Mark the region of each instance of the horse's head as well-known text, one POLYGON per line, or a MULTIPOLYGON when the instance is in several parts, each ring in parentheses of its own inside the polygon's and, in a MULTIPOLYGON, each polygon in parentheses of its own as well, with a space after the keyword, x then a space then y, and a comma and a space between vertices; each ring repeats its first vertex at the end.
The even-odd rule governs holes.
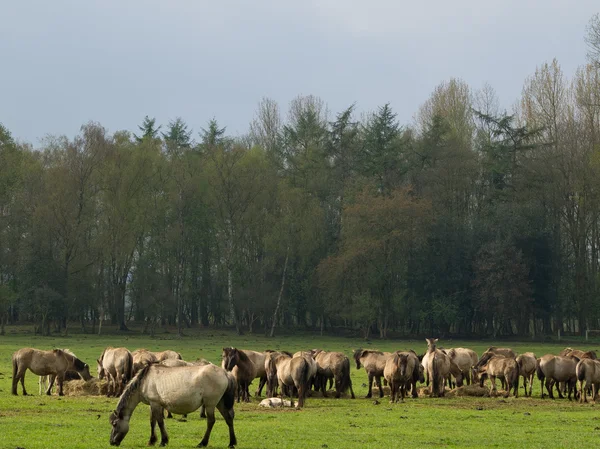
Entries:
POLYGON ((428 345, 428 351, 435 351, 436 347, 436 344, 438 341, 437 337, 436 339, 425 338, 428 345))
POLYGON ((355 360, 357 369, 360 369, 361 367, 361 359, 365 351, 362 349, 358 349, 353 352, 353 356, 355 360))
POLYGON ((399 372, 400 376, 405 377, 407 373, 408 359, 408 355, 406 354, 399 354, 398 357, 399 358, 398 365, 400 373, 399 372))
POLYGON ((223 348, 222 357, 222 367, 227 371, 231 371, 237 364, 239 360, 239 354, 237 349, 233 348, 223 348))
POLYGON ((423 365, 420 362, 418 365, 418 379, 420 383, 424 383, 425 382, 424 369, 423 365))
POLYGON ((89 381, 92 377, 90 373, 89 366, 87 363, 85 363, 73 355, 73 365, 74 369, 78 372, 85 381, 89 381))
POLYGON ((127 434, 129 430, 129 419, 124 419, 122 415, 120 417, 115 411, 109 416, 109 421, 112 427, 110 438, 110 446, 119 446, 120 444, 127 434))

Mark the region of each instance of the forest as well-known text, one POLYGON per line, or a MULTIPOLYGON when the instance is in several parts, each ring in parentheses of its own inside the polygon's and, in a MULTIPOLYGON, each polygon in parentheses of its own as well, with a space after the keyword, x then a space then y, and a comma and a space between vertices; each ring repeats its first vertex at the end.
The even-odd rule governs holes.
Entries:
POLYGON ((322 98, 298 95, 285 111, 269 97, 260 102, 246 134, 232 137, 216 118, 195 133, 182 117, 161 125, 148 115, 137 130, 110 132, 97 122, 85 123, 76 137, 48 136, 36 147, 12 138, 10 130, 0 124, 0 333, 7 324, 32 323, 38 333, 67 332, 69 326, 95 333, 103 321, 125 331, 134 323, 150 335, 165 325, 176 326, 181 335, 189 327, 232 327, 238 332, 274 334, 280 328, 311 328, 322 333, 346 331, 368 338, 416 335, 478 337, 541 336, 560 332, 577 334, 600 327, 600 23, 595 15, 586 33, 590 58, 568 79, 557 60, 543 63, 524 82, 522 92, 509 113, 501 109, 493 86, 474 89, 458 78, 440 83, 407 124, 399 123, 389 103, 368 114, 358 114, 353 103, 340 112, 331 112, 322 98))

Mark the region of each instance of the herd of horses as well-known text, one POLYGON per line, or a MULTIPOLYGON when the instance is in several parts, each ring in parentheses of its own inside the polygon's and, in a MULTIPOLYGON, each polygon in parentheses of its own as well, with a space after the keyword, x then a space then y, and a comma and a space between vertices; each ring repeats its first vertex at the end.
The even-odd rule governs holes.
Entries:
MULTIPOLYGON (((118 446, 129 431, 129 417, 140 402, 148 404, 151 410, 151 432, 148 444, 153 446, 157 440, 155 429, 157 423, 161 433, 161 445, 167 444, 168 436, 164 424, 164 412, 185 415, 199 409, 207 419, 207 428, 199 447, 207 445, 215 420, 216 408, 228 424, 231 448, 237 443, 233 425, 235 400, 250 402, 250 385, 256 379, 260 379, 256 395, 260 396, 266 386, 266 397, 287 396, 293 408, 295 396, 301 408, 312 391, 320 391, 324 398, 334 386, 337 399, 348 392, 355 399, 350 372, 350 360, 343 352, 332 352, 315 349, 293 353, 269 350, 261 352, 230 347, 223 348, 220 367, 202 359, 190 362, 183 360, 180 354, 171 350, 157 352, 141 349, 131 352, 126 348, 107 347, 97 360, 98 378, 108 382, 107 396, 120 397, 115 410, 110 416, 111 430, 110 444, 118 446)), ((539 358, 530 351, 519 355, 510 348, 489 347, 480 358, 475 351, 467 348, 444 349, 437 347, 438 339, 427 339, 427 351, 419 356, 414 350, 389 352, 365 349, 354 350, 353 357, 357 369, 364 367, 368 377, 368 398, 372 398, 374 382, 378 388, 379 396, 384 397, 383 379, 390 387, 390 402, 403 401, 409 393, 414 399, 420 394, 416 383, 426 383, 430 396, 443 397, 447 387, 460 387, 478 383, 482 388, 489 379, 491 396, 497 393, 496 379, 500 380, 505 397, 519 394, 519 377, 523 378, 524 396, 531 396, 533 380, 536 373, 542 387, 541 397, 545 397, 544 386, 551 399, 555 388, 559 397, 573 397, 587 403, 588 393, 595 401, 600 383, 600 363, 595 352, 566 348, 557 355, 547 354, 539 358)), ((92 377, 88 365, 67 349, 41 350, 24 347, 13 354, 12 394, 17 395, 17 383, 21 382, 23 395, 27 395, 24 379, 27 368, 40 377, 40 394, 43 380, 50 382, 44 391, 50 396, 54 383, 58 385, 58 394, 63 395, 63 383, 70 378, 80 378, 88 382, 92 377)))

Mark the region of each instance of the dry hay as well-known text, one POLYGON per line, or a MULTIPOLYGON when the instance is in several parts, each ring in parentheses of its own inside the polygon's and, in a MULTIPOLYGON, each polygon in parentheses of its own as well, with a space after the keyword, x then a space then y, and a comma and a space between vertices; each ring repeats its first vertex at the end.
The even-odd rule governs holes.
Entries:
POLYGON ((76 396, 105 396, 108 391, 108 382, 105 380, 100 380, 96 378, 92 378, 90 381, 79 380, 75 380, 64 383, 63 388, 65 395, 76 396))
MULTIPOLYGON (((391 390, 389 386, 382 386, 384 396, 388 396, 391 394, 391 390)), ((375 387, 372 387, 372 394, 374 398, 377 395, 379 395, 379 388, 375 387)))
POLYGON ((459 387, 447 392, 446 393, 446 397, 462 397, 466 396, 477 397, 489 397, 490 395, 489 388, 483 387, 478 386, 480 385, 468 385, 459 387))

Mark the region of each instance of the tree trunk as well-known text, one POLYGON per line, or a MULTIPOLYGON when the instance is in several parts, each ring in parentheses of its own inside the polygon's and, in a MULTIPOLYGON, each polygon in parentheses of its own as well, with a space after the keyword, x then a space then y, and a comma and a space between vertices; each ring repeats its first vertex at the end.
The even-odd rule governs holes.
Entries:
POLYGON ((279 313, 283 293, 285 284, 285 280, 287 269, 289 257, 289 245, 286 251, 286 258, 284 264, 283 272, 282 277, 280 289, 276 306, 273 316, 272 325, 270 333, 270 338, 274 337, 275 327, 276 327, 277 317, 279 313))
POLYGON ((237 335, 242 335, 239 323, 236 316, 234 300, 233 291, 233 287, 232 270, 230 264, 227 264, 227 277, 228 293, 228 297, 230 316, 235 326, 237 335))

